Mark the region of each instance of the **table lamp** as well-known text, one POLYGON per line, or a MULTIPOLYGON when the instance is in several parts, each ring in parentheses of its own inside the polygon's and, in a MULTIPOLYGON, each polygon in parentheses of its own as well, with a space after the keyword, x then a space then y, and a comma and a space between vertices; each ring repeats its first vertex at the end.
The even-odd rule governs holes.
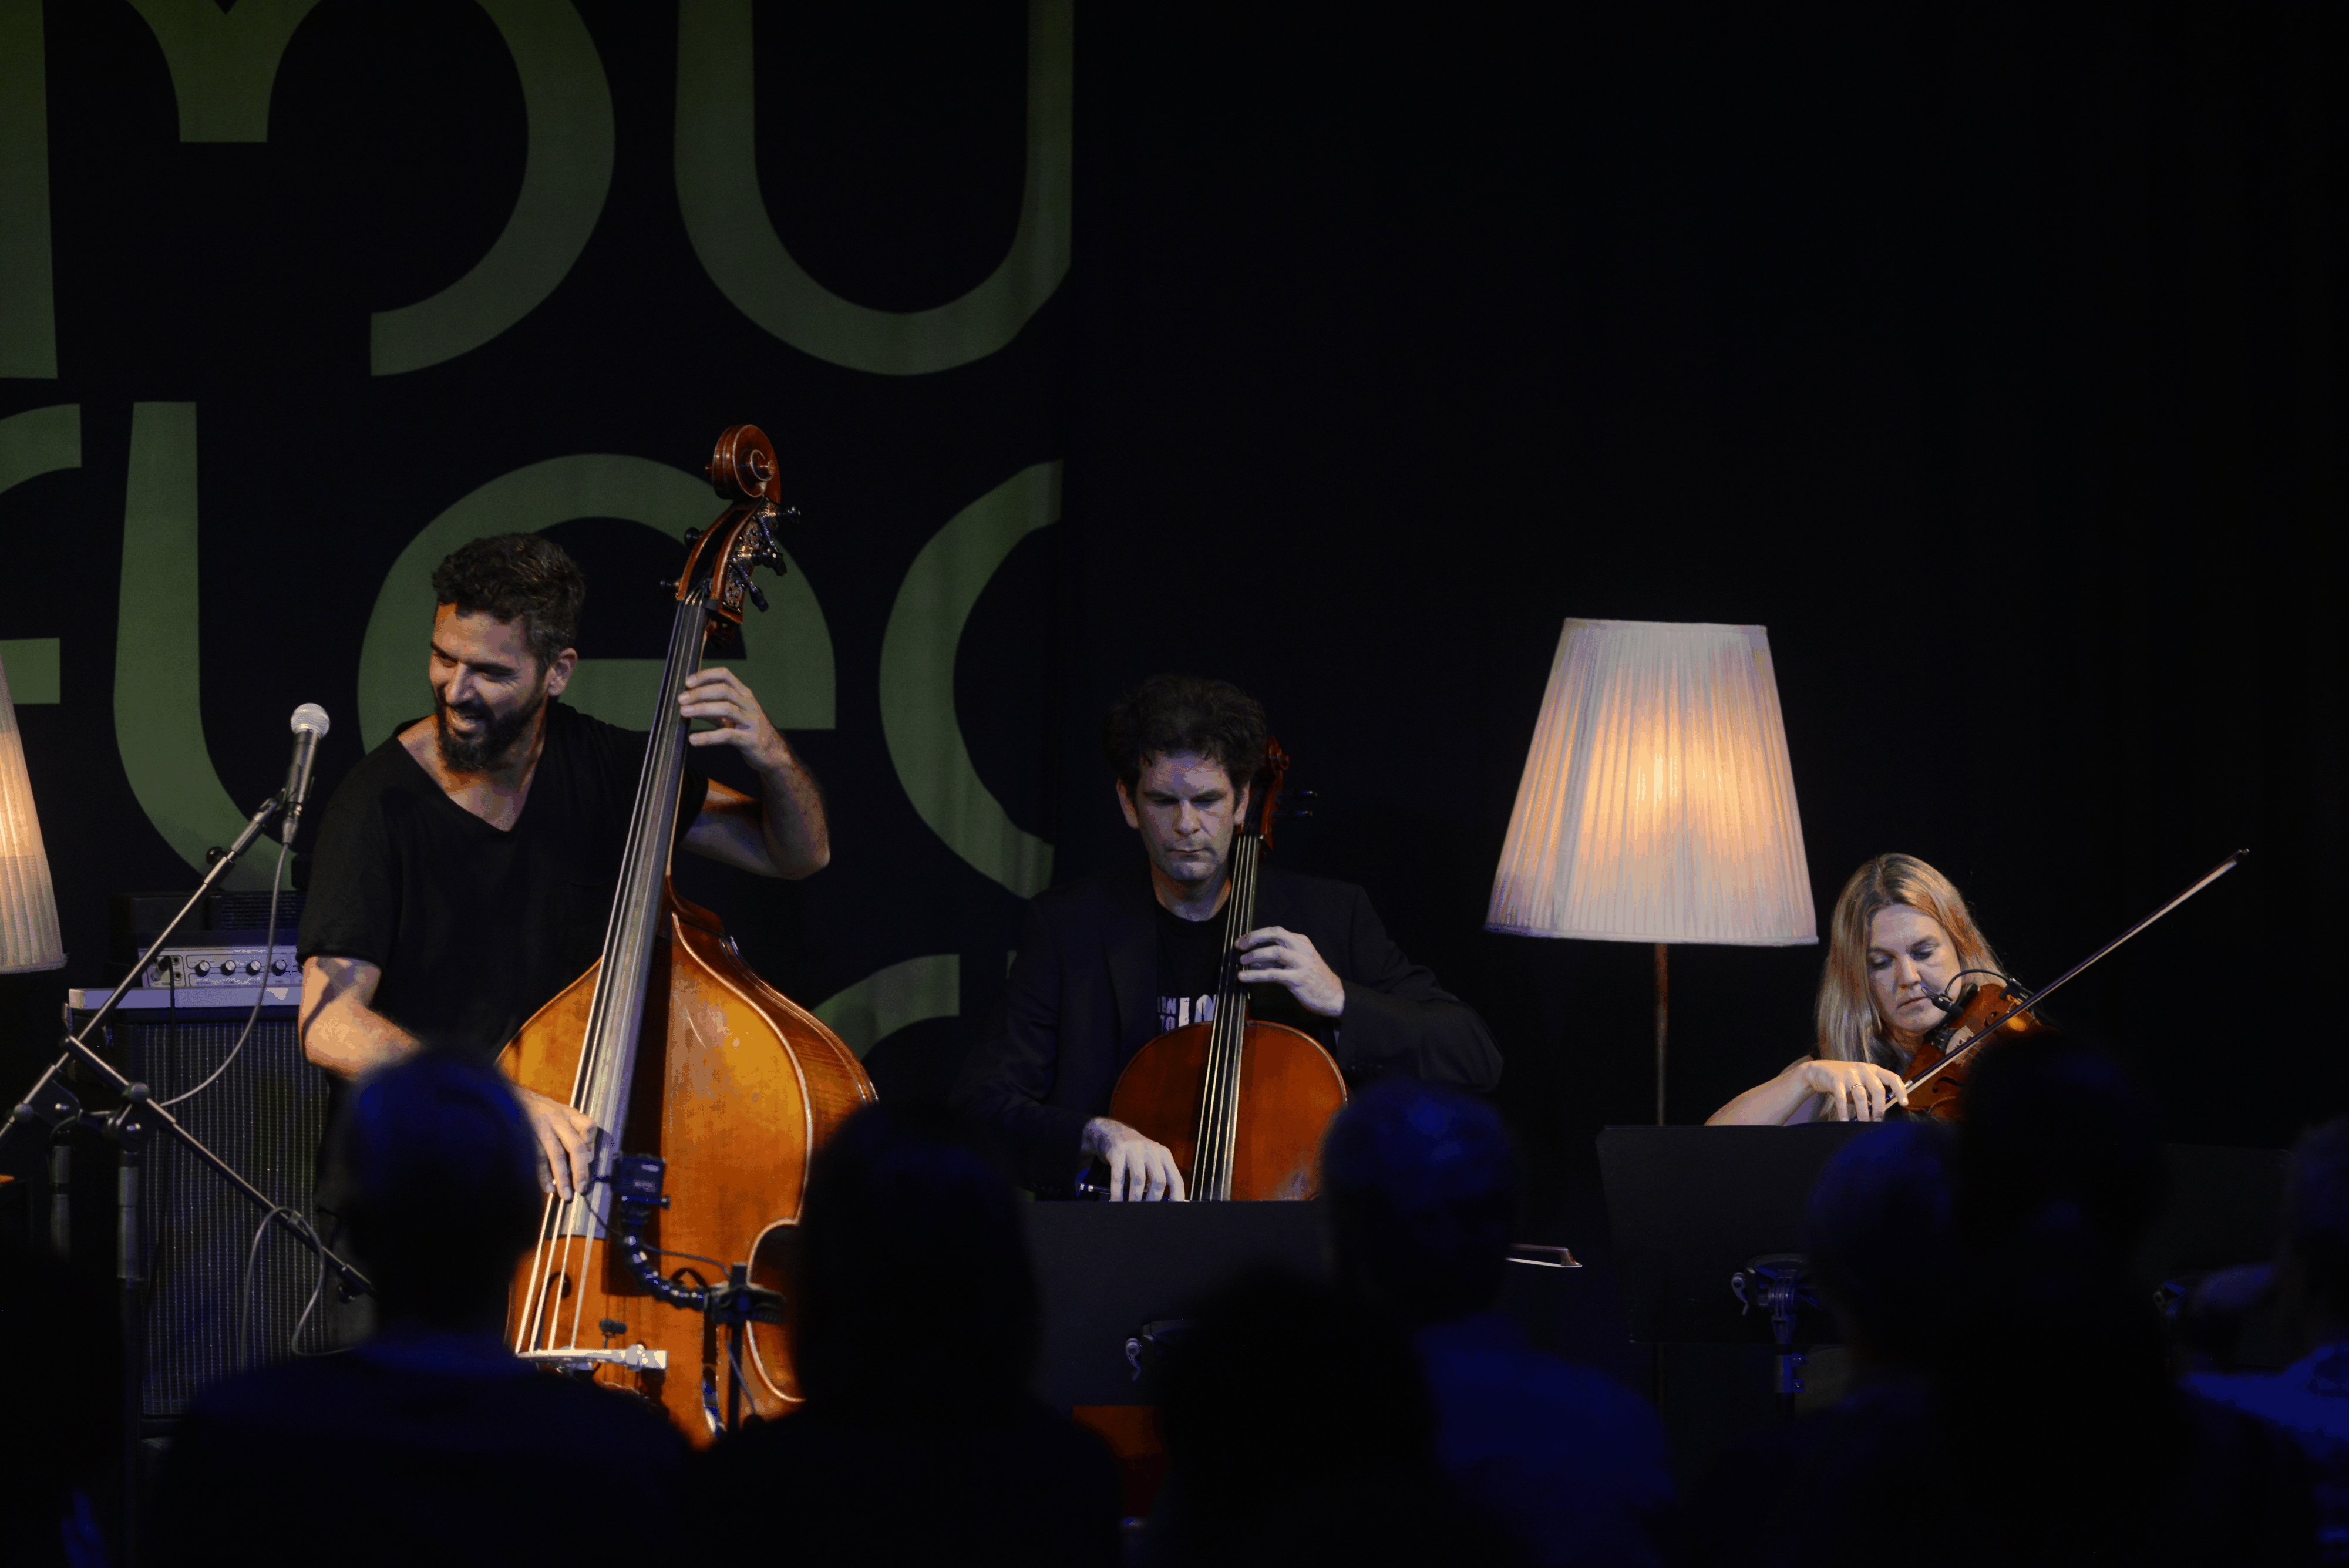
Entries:
POLYGON ((0 666, 0 974, 61 968, 65 962, 52 878, 40 832, 5 668, 0 666))
POLYGON ((1784 946, 1817 942, 1804 844, 1766 632, 1760 627, 1568 618, 1562 632, 1495 877, 1485 928, 1522 935, 1654 944, 1656 1121, 1665 1122, 1669 945, 1676 943, 1784 946))

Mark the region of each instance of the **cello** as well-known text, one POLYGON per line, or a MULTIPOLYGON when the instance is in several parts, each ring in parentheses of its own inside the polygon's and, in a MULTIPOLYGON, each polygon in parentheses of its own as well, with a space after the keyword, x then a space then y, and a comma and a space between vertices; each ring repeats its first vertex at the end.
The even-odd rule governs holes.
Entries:
POLYGON ((1194 1200, 1303 1199, 1318 1190, 1318 1155, 1321 1136, 1347 1096, 1344 1080, 1333 1059, 1312 1036, 1285 1024, 1250 1021, 1237 941, 1253 929, 1260 865, 1289 760, 1276 742, 1268 742, 1262 809, 1242 819, 1233 839, 1224 945, 1213 1021, 1179 1027, 1148 1041, 1126 1064, 1112 1093, 1109 1115, 1170 1149, 1194 1200))
POLYGON ((709 649, 740 634, 745 599, 765 608, 752 569, 783 569, 772 530, 781 514, 776 454, 761 431, 744 424, 721 434, 706 473, 727 507, 709 529, 689 532, 668 648, 603 948, 598 961, 527 1021, 500 1057, 512 1083, 572 1105, 600 1128, 592 1179, 572 1199, 547 1196, 536 1244, 518 1268, 507 1311, 511 1348, 526 1361, 632 1390, 659 1404, 691 1439, 706 1443, 748 1411, 772 1418, 798 1403, 781 1311, 791 1283, 792 1238, 812 1151, 875 1091, 857 1058, 831 1029, 751 971, 716 917, 677 896, 668 876, 689 726, 678 712, 679 693, 709 649))

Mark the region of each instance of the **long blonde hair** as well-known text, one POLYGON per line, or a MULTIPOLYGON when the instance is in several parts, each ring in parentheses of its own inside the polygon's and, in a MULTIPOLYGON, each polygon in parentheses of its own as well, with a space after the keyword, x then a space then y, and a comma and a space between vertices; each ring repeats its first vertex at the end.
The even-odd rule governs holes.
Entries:
POLYGON ((1898 1060, 1877 1016, 1866 968, 1870 926, 1876 913, 1893 905, 1912 908, 1935 919, 1949 935, 1961 967, 2000 970, 1998 959, 1975 923, 1961 895, 1949 879, 1930 865, 1911 856, 1887 853, 1864 863, 1846 884, 1832 912, 1830 942, 1816 1002, 1816 1039, 1813 1054, 1818 1058, 1895 1064, 1898 1060))

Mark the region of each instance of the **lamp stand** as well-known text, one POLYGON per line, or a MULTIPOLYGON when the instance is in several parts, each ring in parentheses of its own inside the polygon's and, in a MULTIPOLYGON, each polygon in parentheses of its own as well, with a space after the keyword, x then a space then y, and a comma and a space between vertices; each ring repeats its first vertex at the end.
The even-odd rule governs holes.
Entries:
POLYGON ((1654 986, 1655 990, 1654 1034, 1656 1122, 1659 1127, 1666 1125, 1666 1058, 1669 991, 1667 944, 1660 942, 1654 944, 1654 986))

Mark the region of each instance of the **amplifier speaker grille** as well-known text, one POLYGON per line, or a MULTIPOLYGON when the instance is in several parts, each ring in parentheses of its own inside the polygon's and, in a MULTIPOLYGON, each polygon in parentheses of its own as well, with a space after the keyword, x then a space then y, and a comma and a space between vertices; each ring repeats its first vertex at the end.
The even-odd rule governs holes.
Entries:
MULTIPOLYGON (((274 1225, 254 1272, 244 1349, 235 1344, 245 1261, 260 1220, 254 1207, 175 1141, 160 1137, 147 1146, 144 1204, 149 1246, 148 1326, 142 1408, 150 1417, 178 1415, 202 1386, 251 1363, 256 1348, 264 1360, 281 1360, 319 1276, 308 1251, 274 1225)), ((292 1016, 264 1017, 234 1063, 209 1088, 171 1110, 188 1129, 269 1197, 312 1220, 331 1241, 330 1224, 316 1210, 316 1162, 326 1123, 326 1075, 303 1058, 292 1016)), ((164 1100, 195 1086, 226 1057, 247 1017, 246 1009, 179 1009, 174 1021, 111 1025, 117 1056, 164 1100)), ((298 1339, 304 1352, 328 1351, 356 1336, 361 1308, 339 1303, 330 1276, 298 1339)))

